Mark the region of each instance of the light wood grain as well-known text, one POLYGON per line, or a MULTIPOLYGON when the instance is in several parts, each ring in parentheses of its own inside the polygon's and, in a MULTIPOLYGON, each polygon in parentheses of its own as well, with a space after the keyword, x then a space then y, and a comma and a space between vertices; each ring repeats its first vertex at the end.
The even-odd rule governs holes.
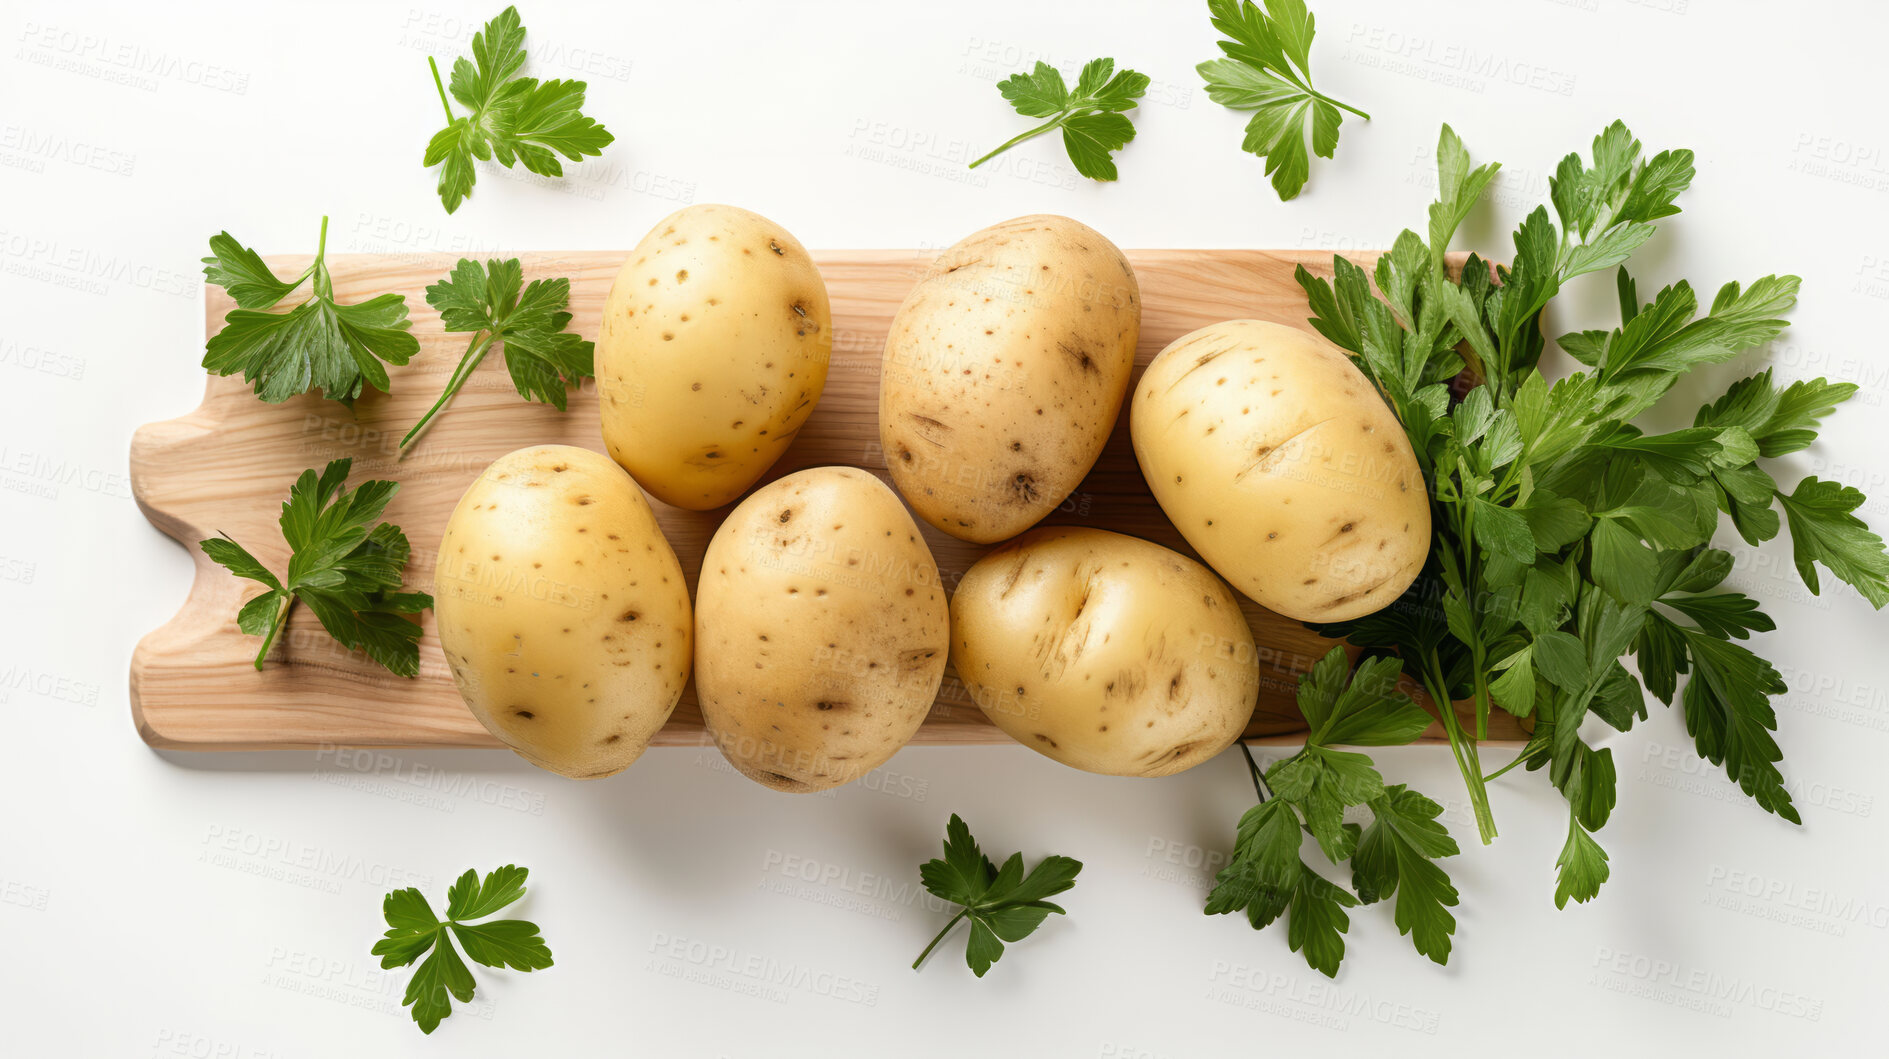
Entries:
MULTIPOLYGON (((150 522, 191 549, 197 568, 191 591, 177 615, 140 641, 130 667, 130 699, 138 732, 152 746, 200 750, 358 746, 499 747, 462 705, 440 651, 431 614, 425 614, 419 677, 401 679, 338 647, 304 606, 294 608, 288 629, 260 673, 250 663, 260 643, 236 629, 235 612, 255 588, 207 560, 196 542, 225 531, 278 571, 288 558, 275 520, 289 484, 301 470, 341 456, 354 457, 352 481, 392 477, 403 484, 385 516, 406 530, 414 546, 406 584, 429 589, 439 537, 462 491, 492 459, 528 444, 563 443, 602 451, 595 385, 586 385, 564 413, 516 397, 498 357, 489 357, 408 459, 396 460, 398 440, 436 397, 466 346, 466 335, 444 335, 422 292, 457 260, 452 254, 330 256, 338 297, 346 303, 388 291, 405 293, 422 351, 408 366, 390 368, 392 395, 369 391, 351 409, 310 395, 275 406, 259 402, 240 378, 209 378, 203 404, 188 416, 143 426, 133 438, 130 463, 134 494, 150 522)), ((846 463, 886 476, 876 428, 878 362, 891 317, 933 254, 878 250, 815 253, 831 294, 835 345, 825 394, 795 443, 764 481, 805 467, 846 463)), ((1136 372, 1175 337, 1218 320, 1247 316, 1305 328, 1305 298, 1291 277, 1296 264, 1329 275, 1330 253, 1235 250, 1130 250, 1145 304, 1136 372)), ((1124 411, 1096 468, 1047 523, 1098 526, 1143 537, 1192 554, 1150 496, 1133 459, 1124 411)), ((1244 607, 1261 650, 1262 690, 1248 734, 1289 742, 1301 728, 1293 696, 1297 676, 1331 645, 1317 635, 1248 601, 1244 607)), ((575 328, 592 336, 622 252, 521 253, 527 277, 570 276, 575 328)), ((1002 743, 1008 738, 987 722, 952 672, 915 743, 1002 743)), ((693 587, 704 547, 726 510, 692 513, 651 501, 693 587)), ((706 744, 692 685, 656 742, 660 745, 706 744)), ((925 536, 949 585, 984 551, 925 527, 925 536)), ((205 334, 216 332, 231 304, 220 289, 209 287, 205 334)), ((270 257, 278 274, 297 274, 309 258, 270 257)), ((1491 732, 1498 742, 1521 736, 1512 726, 1491 732)))

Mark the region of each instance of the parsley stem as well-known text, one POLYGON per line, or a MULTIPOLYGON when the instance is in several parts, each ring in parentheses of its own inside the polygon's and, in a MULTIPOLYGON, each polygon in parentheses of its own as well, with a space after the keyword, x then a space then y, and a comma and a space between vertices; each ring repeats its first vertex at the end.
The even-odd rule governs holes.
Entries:
POLYGON ((325 243, 329 220, 328 216, 323 214, 321 224, 317 252, 309 270, 312 277, 312 290, 316 297, 332 300, 334 296, 332 278, 325 264, 325 243))
POLYGON ((984 156, 969 164, 968 168, 975 169, 991 158, 1025 141, 1061 126, 1069 116, 1069 112, 1065 111, 1046 123, 1012 138, 984 156))
POLYGON ((1475 740, 1463 731, 1447 689, 1436 654, 1433 650, 1425 657, 1422 683, 1436 705, 1466 786, 1481 841, 1487 846, 1497 835, 1477 754, 1475 740))
POLYGON ((446 116, 449 126, 455 120, 435 59, 429 55, 428 61, 446 116))
POLYGON ((1312 95, 1321 100, 1334 106, 1350 112, 1367 121, 1372 119, 1369 114, 1350 105, 1312 90, 1312 95))
POLYGON ((255 668, 259 671, 263 668, 264 660, 269 653, 286 623, 287 614, 295 599, 293 593, 285 593, 284 598, 277 610, 269 631, 254 661, 255 668))
POLYGON ((957 922, 969 914, 970 909, 966 906, 946 924, 931 941, 912 965, 913 970, 917 970, 928 956, 955 926, 957 922))
POLYGON ((1259 801, 1263 803, 1269 799, 1271 795, 1265 784, 1263 774, 1256 762, 1245 740, 1241 739, 1238 743, 1249 769, 1259 801))
POLYGON ((404 459, 410 446, 452 399, 479 365, 496 340, 496 332, 484 331, 474 339, 440 395, 430 409, 410 430, 400 443, 399 459, 404 459))

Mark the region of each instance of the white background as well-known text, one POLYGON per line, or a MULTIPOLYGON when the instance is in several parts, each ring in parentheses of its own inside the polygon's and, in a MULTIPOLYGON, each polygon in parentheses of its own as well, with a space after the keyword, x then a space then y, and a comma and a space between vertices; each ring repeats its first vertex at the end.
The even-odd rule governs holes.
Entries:
MULTIPOLYGON (((419 157, 441 114, 423 57, 456 55, 494 5, 0 5, 0 622, 0 712, 10 752, 0 770, 0 1001, 12 1054, 259 1056, 588 1054, 1185 1056, 1383 1048, 1428 1055, 1476 1044, 1556 1056, 1603 1044, 1614 1054, 1855 1054, 1875 1047, 1889 943, 1889 871, 1880 761, 1889 741, 1889 667, 1881 618, 1829 576, 1821 599, 1798 589, 1784 542, 1739 555, 1735 585, 1760 597, 1782 627, 1759 645, 1793 684, 1778 713, 1802 829, 1764 815, 1694 755, 1673 712, 1609 739, 1621 766, 1620 806, 1602 835, 1614 872, 1597 903, 1557 912, 1551 901, 1565 810, 1539 775, 1510 774, 1492 793, 1503 838, 1476 847, 1449 758, 1436 748, 1379 754, 1385 773, 1444 799, 1465 853, 1446 864, 1464 895, 1454 957, 1446 970, 1414 954, 1382 905, 1355 911, 1343 973, 1329 984, 1287 950, 1283 933, 1199 913, 1208 878, 1252 792, 1234 757, 1158 782, 1081 775, 1022 749, 906 749, 865 786, 813 798, 775 795, 729 771, 712 751, 656 750, 624 775, 586 785, 562 781, 500 752, 198 755, 149 751, 132 732, 124 683, 131 647, 184 599, 192 563, 138 514, 124 475, 132 430, 191 410, 202 396, 200 255, 223 227, 266 252, 307 253, 323 211, 337 251, 624 249, 685 201, 731 201, 770 214, 812 247, 937 246, 1016 213, 1067 212, 1127 246, 1378 247, 1425 216, 1438 123, 1451 121, 1477 157, 1507 163, 1496 192, 1456 244, 1496 254, 1560 157, 1620 116, 1652 147, 1691 146, 1699 167, 1684 210, 1636 260, 1643 291, 1684 275, 1703 288, 1783 270, 1805 277, 1795 325, 1768 354, 1784 377, 1843 377, 1862 391, 1780 478, 1816 471, 1877 493, 1864 514, 1889 524, 1882 320, 1889 303, 1889 151, 1877 61, 1885 17, 1874 5, 1595 0, 1429 4, 1321 1, 1314 63, 1320 88, 1366 109, 1296 202, 1280 204, 1239 144, 1242 118, 1207 101, 1191 68, 1216 50, 1200 3, 528 3, 534 72, 589 79, 589 106, 618 142, 559 186, 509 178, 487 164, 458 216, 444 216, 419 157), (524 914, 542 924, 558 964, 535 975, 479 972, 479 1001, 424 1040, 398 1006, 407 971, 381 973, 370 956, 383 890, 414 881, 436 901, 457 871, 515 861, 533 869, 524 914), (961 934, 916 975, 906 966, 944 917, 909 894, 954 810, 997 852, 1068 853, 1087 862, 1068 908, 978 981, 963 967, 961 934), (1050 137, 968 177, 961 163, 1025 127, 991 85, 1040 53, 1065 66, 1108 53, 1156 79, 1114 187, 1076 180, 1050 137), (813 969, 815 985, 761 988, 742 969, 770 961, 813 969)), ((1689 405, 1760 362, 1753 356, 1683 391, 1689 405)), ((1611 298, 1605 278, 1574 296, 1596 310, 1594 325, 1611 298)))

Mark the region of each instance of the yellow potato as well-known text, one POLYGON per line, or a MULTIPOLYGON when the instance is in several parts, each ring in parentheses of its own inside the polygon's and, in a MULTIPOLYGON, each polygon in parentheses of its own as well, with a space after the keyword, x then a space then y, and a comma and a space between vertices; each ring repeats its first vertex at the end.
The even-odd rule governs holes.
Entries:
POLYGON ((608 776, 634 763, 669 717, 689 677, 693 625, 684 574, 639 488, 619 467, 598 453, 565 445, 520 449, 497 460, 466 490, 443 532, 436 571, 435 610, 442 647, 468 708, 490 732, 535 765, 576 778, 608 776))
POLYGON ((948 654, 948 605, 932 555, 896 494, 866 471, 844 467, 803 469, 751 493, 723 522, 708 546, 698 583, 696 688, 706 725, 727 759, 746 776, 777 790, 811 793, 847 783, 883 763, 916 733, 937 694, 948 654))
POLYGON ((958 674, 991 721, 1019 742, 1071 767, 1109 775, 1162 776, 1184 771, 1219 754, 1242 733, 1256 704, 1259 676, 1254 640, 1234 594, 1203 565, 1157 544, 1100 529, 1039 528, 986 555, 964 575, 951 602, 953 661, 958 674))
POLYGON ((1337 621, 1369 614, 1393 602, 1421 571, 1431 542, 1427 487, 1406 436, 1388 407, 1348 357, 1315 335, 1266 321, 1238 320, 1211 325, 1179 338, 1157 356, 1138 382, 1130 414, 1133 446, 1144 476, 1161 508, 1203 559, 1240 591, 1278 614, 1304 621, 1337 621))
POLYGON ((761 215, 731 206, 706 204, 688 207, 661 221, 632 251, 616 278, 604 308, 596 359, 603 438, 610 455, 656 498, 678 507, 705 511, 732 502, 759 478, 787 448, 821 397, 833 342, 827 288, 805 249, 784 229, 761 215))
POLYGON ((1118 415, 1129 381, 1140 325, 1140 296, 1134 272, 1120 251, 1099 233, 1066 217, 1035 215, 1004 222, 973 234, 943 253, 909 294, 892 322, 881 366, 879 421, 881 442, 894 482, 917 514, 937 528, 967 541, 986 543, 1007 539, 1037 523, 1072 493, 1099 456, 1118 415))

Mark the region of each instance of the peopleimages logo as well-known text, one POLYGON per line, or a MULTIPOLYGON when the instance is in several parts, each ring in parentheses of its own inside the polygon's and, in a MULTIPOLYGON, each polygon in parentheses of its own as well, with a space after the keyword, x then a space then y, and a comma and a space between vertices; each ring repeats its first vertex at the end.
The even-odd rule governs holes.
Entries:
POLYGON ((1811 1021, 1820 1021, 1825 1001, 1783 988, 1651 956, 1602 946, 1597 949, 1590 984, 1615 992, 1620 992, 1727 1018, 1733 1007, 1741 1006, 1811 1021))

